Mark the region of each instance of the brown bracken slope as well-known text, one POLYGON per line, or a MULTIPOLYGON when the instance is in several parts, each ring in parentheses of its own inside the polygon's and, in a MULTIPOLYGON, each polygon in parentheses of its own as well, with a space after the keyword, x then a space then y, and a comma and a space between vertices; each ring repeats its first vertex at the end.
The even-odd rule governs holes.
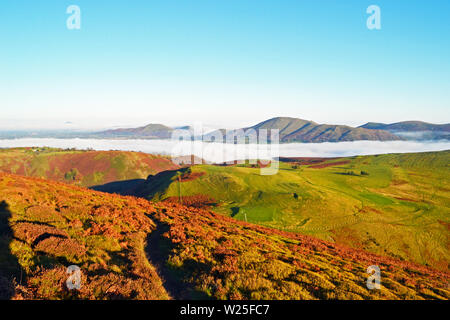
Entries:
POLYGON ((0 171, 4 172, 48 179, 86 187, 96 186, 118 181, 137 179, 146 179, 148 175, 158 173, 165 170, 169 170, 179 168, 168 156, 154 155, 138 152, 114 151, 90 151, 66 150, 51 148, 15 148, 0 150, 0 171))
POLYGON ((204 209, 184 206, 174 203, 152 203, 144 199, 107 194, 57 182, 9 174, 0 173, 0 289, 2 298, 13 299, 158 299, 181 298, 246 299, 448 299, 450 295, 448 287, 449 274, 433 270, 426 267, 341 246, 306 236, 284 232, 237 221, 204 209), (68 290, 66 269, 70 264, 79 266, 82 273, 80 290, 68 290), (381 290, 366 289, 367 268, 372 264, 381 268, 381 290))

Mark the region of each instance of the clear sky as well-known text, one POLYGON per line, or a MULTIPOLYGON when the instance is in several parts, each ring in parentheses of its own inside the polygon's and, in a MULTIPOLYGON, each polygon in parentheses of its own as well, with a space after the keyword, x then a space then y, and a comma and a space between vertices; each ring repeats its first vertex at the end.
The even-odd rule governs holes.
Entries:
POLYGON ((246 126, 276 116, 291 116, 327 123, 359 125, 368 121, 391 122, 406 120, 420 120, 439 123, 450 122, 450 1, 378 0, 365 1, 285 0, 126 0, 94 0, 48 1, 1 0, 0 5, 0 128, 43 127, 104 127, 138 125, 157 122, 172 125, 191 124, 196 120, 215 126, 246 126), (66 8, 73 3, 81 8, 81 30, 68 30, 66 8), (381 8, 381 30, 368 30, 366 8, 373 3, 381 8))

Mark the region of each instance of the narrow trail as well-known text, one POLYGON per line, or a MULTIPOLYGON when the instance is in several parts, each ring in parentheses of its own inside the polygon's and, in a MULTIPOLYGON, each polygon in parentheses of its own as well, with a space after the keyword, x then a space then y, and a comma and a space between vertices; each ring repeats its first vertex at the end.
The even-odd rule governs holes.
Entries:
POLYGON ((147 242, 145 250, 147 258, 151 264, 155 267, 157 272, 163 283, 163 286, 172 299, 179 300, 187 300, 199 298, 207 299, 207 297, 196 291, 194 287, 190 284, 185 282, 176 275, 166 264, 166 262, 172 247, 171 241, 163 237, 163 234, 169 230, 169 226, 163 224, 157 221, 153 220, 156 225, 156 229, 149 234, 147 238, 147 242))

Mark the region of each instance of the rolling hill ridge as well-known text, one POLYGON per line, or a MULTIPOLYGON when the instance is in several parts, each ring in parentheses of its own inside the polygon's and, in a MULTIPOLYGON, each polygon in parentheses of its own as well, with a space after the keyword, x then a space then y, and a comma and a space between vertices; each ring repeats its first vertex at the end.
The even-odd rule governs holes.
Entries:
POLYGON ((113 129, 96 133, 96 136, 100 137, 111 138, 136 138, 159 139, 169 139, 171 136, 171 134, 174 129, 161 124, 149 124, 143 127, 133 128, 129 128, 113 129))
MULTIPOLYGON (((338 125, 318 124, 314 122, 301 119, 285 117, 277 117, 262 122, 250 127, 234 130, 228 130, 230 134, 238 134, 243 130, 244 132, 250 129, 254 129, 258 135, 260 129, 278 129, 280 132, 280 142, 284 143, 295 142, 329 142, 352 141, 362 140, 385 141, 389 141, 402 140, 402 138, 388 131, 383 130, 369 129, 361 127, 356 128, 343 125, 338 125)), ((94 133, 92 137, 99 138, 150 139, 169 139, 173 131, 177 128, 173 128, 158 124, 150 124, 142 127, 117 129, 94 133)), ((209 141, 219 134, 224 137, 228 131, 223 129, 203 134, 203 141, 209 141)), ((188 126, 178 128, 188 130, 192 132, 192 128, 188 126)), ((196 140, 202 137, 195 137, 196 140)))
POLYGON ((362 128, 380 130, 384 130, 400 136, 405 139, 414 140, 450 140, 450 124, 433 124, 420 121, 404 121, 406 122, 391 123, 393 124, 375 123, 370 122, 363 125, 359 127, 362 128))
POLYGON ((5 139, 34 137, 41 138, 83 138, 106 139, 170 139, 175 129, 188 130, 191 135, 196 135, 193 139, 198 140, 212 141, 219 133, 222 138, 227 134, 238 134, 254 128, 257 132, 261 129, 276 129, 280 131, 280 142, 284 143, 297 142, 310 143, 356 141, 364 140, 375 141, 420 140, 450 140, 450 124, 434 124, 418 121, 407 121, 389 124, 370 122, 358 127, 353 127, 346 125, 320 124, 313 121, 289 117, 275 117, 252 126, 238 129, 221 129, 209 132, 204 132, 203 136, 194 132, 194 128, 190 126, 184 126, 172 127, 161 124, 153 123, 144 126, 133 128, 123 128, 92 132, 87 131, 79 132, 71 130, 43 131, 0 131, 0 137, 5 139))
POLYGON ((450 259, 448 248, 449 243, 450 185, 447 179, 441 178, 450 176, 450 151, 424 153, 385 155, 327 159, 306 159, 302 158, 284 159, 277 174, 272 176, 261 176, 257 165, 242 164, 229 166, 197 165, 190 168, 163 172, 151 177, 135 189, 124 192, 156 201, 180 202, 194 206, 206 206, 215 211, 234 218, 286 231, 302 233, 376 253, 428 265, 441 270, 448 270, 450 259))
MULTIPOLYGON (((231 133, 236 134, 250 130, 255 130, 256 134, 259 134, 259 130, 264 129, 270 133, 271 128, 279 130, 279 138, 281 143, 299 142, 310 143, 331 142, 354 141, 360 140, 389 141, 401 140, 403 139, 387 131, 381 130, 371 130, 363 128, 357 128, 341 125, 336 125, 318 124, 312 121, 294 118, 284 117, 278 117, 264 121, 253 126, 231 131, 231 133)), ((208 134, 205 137, 207 141, 215 136, 215 132, 208 134)), ((220 133, 225 135, 225 130, 221 130, 220 133)))
POLYGON ((435 131, 450 132, 450 124, 433 124, 420 121, 406 121, 400 122, 390 124, 378 123, 369 122, 364 125, 360 126, 360 128, 373 129, 377 129, 382 130, 406 132, 427 131, 435 131))

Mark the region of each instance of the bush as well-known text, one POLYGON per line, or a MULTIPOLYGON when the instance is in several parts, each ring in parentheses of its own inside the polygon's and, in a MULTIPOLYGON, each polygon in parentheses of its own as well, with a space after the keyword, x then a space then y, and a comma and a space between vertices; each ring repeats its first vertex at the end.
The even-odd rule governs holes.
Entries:
POLYGON ((76 169, 71 169, 69 172, 65 173, 64 177, 65 179, 66 180, 70 180, 68 181, 72 180, 72 181, 76 180, 77 176, 79 173, 80 172, 76 169))

